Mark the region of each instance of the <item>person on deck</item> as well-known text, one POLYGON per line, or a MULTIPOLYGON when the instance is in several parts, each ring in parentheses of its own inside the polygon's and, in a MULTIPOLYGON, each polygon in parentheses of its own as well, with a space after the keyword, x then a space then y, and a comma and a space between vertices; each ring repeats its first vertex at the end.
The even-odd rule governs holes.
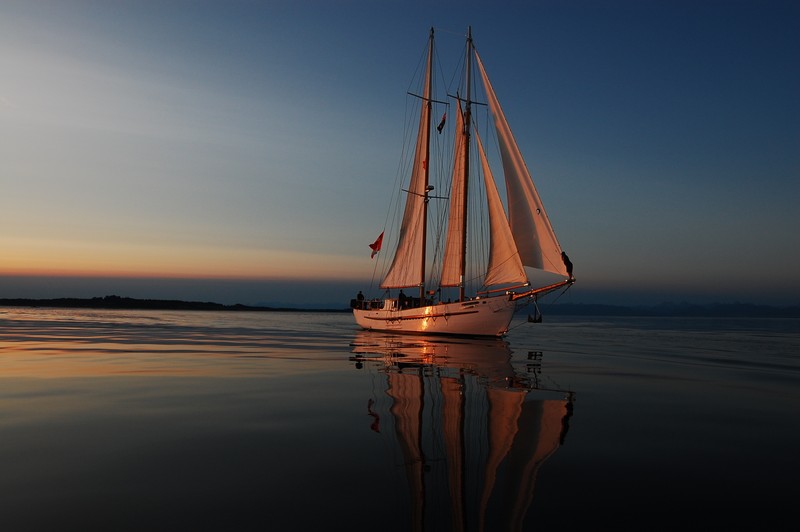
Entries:
POLYGON ((570 280, 574 279, 573 274, 573 265, 566 253, 562 251, 561 255, 562 261, 563 261, 566 268, 566 271, 568 275, 570 280))

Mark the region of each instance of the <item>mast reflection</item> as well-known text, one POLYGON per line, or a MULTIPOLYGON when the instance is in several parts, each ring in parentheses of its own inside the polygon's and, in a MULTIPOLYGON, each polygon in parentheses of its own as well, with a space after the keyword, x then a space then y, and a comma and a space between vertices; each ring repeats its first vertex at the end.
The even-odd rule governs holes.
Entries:
POLYGON ((540 354, 529 354, 528 372, 515 372, 508 343, 499 339, 485 339, 414 337, 363 331, 356 336, 352 345, 356 367, 376 371, 385 378, 385 389, 379 389, 367 405, 372 430, 391 440, 397 466, 404 471, 409 493, 409 507, 412 530, 521 530, 525 516, 533 500, 535 483, 539 468, 563 444, 573 411, 574 392, 542 386, 540 354))

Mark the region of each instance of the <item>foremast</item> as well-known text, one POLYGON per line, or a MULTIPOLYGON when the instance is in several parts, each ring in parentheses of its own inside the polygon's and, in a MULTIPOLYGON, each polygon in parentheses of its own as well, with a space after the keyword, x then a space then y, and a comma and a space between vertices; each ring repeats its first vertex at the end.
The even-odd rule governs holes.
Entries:
POLYGON ((460 279, 459 292, 459 299, 464 302, 466 294, 464 278, 466 270, 466 262, 468 215, 469 167, 470 159, 471 127, 471 74, 473 47, 473 43, 471 31, 471 26, 469 26, 467 38, 466 75, 464 125, 463 148, 462 211, 463 218, 462 222, 461 241, 460 279))

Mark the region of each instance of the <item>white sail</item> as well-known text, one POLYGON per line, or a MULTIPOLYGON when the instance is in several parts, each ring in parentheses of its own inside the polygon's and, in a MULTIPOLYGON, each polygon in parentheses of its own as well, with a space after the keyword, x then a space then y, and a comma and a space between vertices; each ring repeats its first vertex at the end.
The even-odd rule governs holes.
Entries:
POLYGON ((428 67, 426 71, 415 155, 398 243, 393 260, 388 272, 380 286, 384 288, 399 288, 421 286, 424 282, 424 257, 426 222, 426 203, 428 142, 430 133, 430 67, 432 59, 432 44, 428 54, 428 67))
POLYGON ((476 50, 475 55, 487 96, 489 106, 495 121, 507 189, 510 225, 523 265, 567 276, 561 256, 562 251, 526 165, 517 145, 476 50))
POLYGON ((464 134, 464 123, 463 114, 460 106, 457 102, 454 149, 454 163, 452 178, 447 236, 444 256, 443 260, 441 286, 448 287, 460 286, 464 272, 462 259, 464 252, 463 224, 465 215, 463 206, 464 180, 464 156, 466 136, 464 134))
POLYGON ((527 283, 527 277, 511 232, 499 194, 479 135, 475 132, 476 142, 479 151, 483 169, 484 181, 487 197, 491 239, 490 246, 489 262, 484 282, 486 286, 509 283, 527 283))

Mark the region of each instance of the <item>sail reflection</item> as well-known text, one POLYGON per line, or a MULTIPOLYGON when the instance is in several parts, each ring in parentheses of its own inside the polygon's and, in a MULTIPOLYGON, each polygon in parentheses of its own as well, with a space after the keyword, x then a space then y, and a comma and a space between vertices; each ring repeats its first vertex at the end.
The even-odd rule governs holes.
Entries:
POLYGON ((542 384, 541 369, 534 354, 527 371, 515 371, 508 342, 497 339, 465 339, 401 336, 364 331, 357 335, 352 345, 356 367, 376 371, 385 383, 368 402, 368 413, 372 418, 371 429, 386 438, 394 452, 395 466, 404 472, 409 494, 411 530, 521 530, 525 516, 533 500, 538 469, 563 443, 573 411, 574 393, 542 384))

